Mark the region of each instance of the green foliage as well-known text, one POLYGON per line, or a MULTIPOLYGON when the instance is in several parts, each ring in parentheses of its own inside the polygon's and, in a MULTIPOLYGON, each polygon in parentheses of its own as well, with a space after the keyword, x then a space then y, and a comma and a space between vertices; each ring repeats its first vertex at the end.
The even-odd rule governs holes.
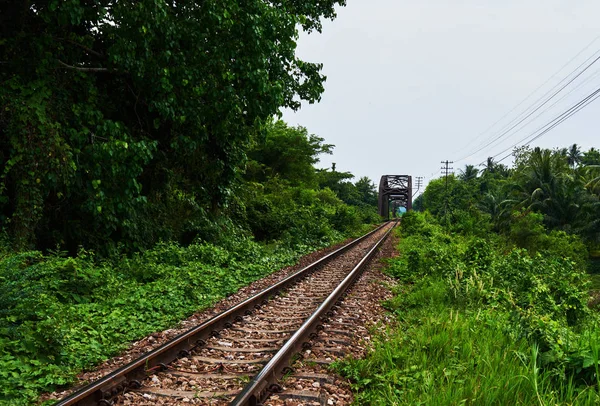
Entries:
POLYGON ((318 155, 331 152, 333 146, 323 143, 323 139, 309 134, 306 129, 290 127, 278 120, 267 127, 265 142, 255 145, 249 153, 250 160, 244 182, 237 191, 239 198, 237 202, 238 210, 234 214, 239 221, 247 226, 260 241, 278 240, 288 244, 309 244, 313 241, 331 241, 339 238, 340 234, 351 235, 363 230, 365 224, 373 224, 381 220, 376 213, 376 198, 374 199, 374 186, 367 177, 362 179, 355 185, 345 180, 354 176, 346 173, 341 176, 328 177, 328 182, 324 183, 322 178, 332 172, 316 170, 313 165, 318 162, 318 155), (351 191, 356 198, 346 201, 341 190, 351 191))
POLYGON ((328 215, 332 215, 335 208, 320 205, 313 191, 300 190, 291 188, 268 194, 258 201, 251 201, 247 202, 248 216, 248 223, 255 234, 260 238, 268 241, 275 240, 282 240, 292 244, 307 244, 311 241, 317 241, 329 238, 335 232, 328 220, 328 215), (292 199, 300 195, 305 199, 304 204, 299 204, 292 199), (312 199, 310 203, 306 199, 312 199))
POLYGON ((249 160, 245 177, 251 181, 263 183, 274 177, 287 180, 293 186, 305 185, 309 187, 316 187, 316 170, 314 166, 319 160, 318 156, 325 153, 330 155, 334 146, 323 143, 324 139, 313 135, 309 135, 306 129, 302 127, 288 127, 282 120, 267 124, 265 131, 265 140, 252 148, 248 154, 249 160))
POLYGON ((560 231, 554 230, 548 233, 543 224, 543 215, 533 212, 514 212, 512 216, 513 218, 510 224, 509 237, 510 241, 522 248, 526 248, 531 253, 541 252, 549 254, 555 257, 569 258, 577 263, 577 269, 585 269, 588 255, 588 251, 580 237, 560 231))
POLYGON ((513 242, 492 233, 485 238, 478 235, 448 232, 428 213, 411 212, 404 217, 401 226, 400 257, 389 262, 388 272, 402 281, 396 296, 386 304, 396 315, 399 325, 386 333, 377 343, 372 353, 366 360, 347 360, 337 368, 354 381, 359 403, 370 404, 527 404, 596 404, 599 400, 600 366, 598 333, 600 329, 600 316, 588 308, 589 278, 585 271, 587 251, 579 238, 557 231, 546 233, 541 215, 521 215, 522 224, 516 221, 512 235, 534 250, 511 248, 513 242), (532 232, 526 233, 528 227, 534 225, 532 232))
POLYGON ((352 184, 353 175, 315 170, 319 154, 330 153, 333 147, 301 127, 293 128, 272 119, 284 107, 298 110, 301 102, 318 102, 325 81, 320 64, 303 61, 295 55, 299 29, 320 31, 323 18, 335 18, 335 7, 345 5, 345 0, 273 1, 187 1, 91 2, 50 0, 26 3, 0 2, 0 167, 0 401, 30 404, 41 390, 51 390, 72 381, 75 374, 100 362, 141 336, 168 326, 313 249, 344 239, 377 221, 375 187, 367 177, 352 184))
POLYGON ((600 151, 597 149, 592 147, 589 151, 584 152, 581 158, 581 163, 584 165, 600 165, 600 151))
POLYGON ((330 242, 340 238, 341 234, 352 235, 364 230, 364 225, 378 222, 380 218, 373 213, 374 209, 349 206, 344 203, 331 191, 327 189, 321 191, 290 186, 278 180, 272 180, 264 185, 256 184, 248 184, 244 195, 245 221, 254 235, 260 240, 267 241, 278 240, 291 245, 303 244, 307 245, 314 241, 330 242))
POLYGON ((371 207, 376 208, 378 200, 375 184, 369 178, 365 177, 360 178, 354 185, 350 180, 355 176, 348 172, 339 172, 335 170, 335 163, 333 170, 319 170, 317 174, 318 183, 321 188, 327 188, 335 192, 340 199, 347 204, 356 206, 371 207))
POLYGON ((515 250, 500 258, 495 266, 494 272, 495 282, 495 290, 491 291, 490 301, 498 300, 510 309, 516 324, 514 332, 520 335, 526 335, 537 343, 542 351, 552 351, 548 356, 559 358, 569 351, 568 342, 572 333, 567 327, 581 326, 590 315, 587 305, 588 297, 587 290, 588 286, 586 273, 576 269, 573 262, 567 259, 538 255, 530 257, 526 251, 515 250))
POLYGON ((489 158, 480 177, 474 167, 467 165, 458 178, 452 175, 445 179, 433 180, 415 205, 419 210, 428 210, 435 215, 442 217, 449 229, 458 232, 476 233, 480 230, 480 237, 493 230, 512 235, 522 247, 528 234, 526 222, 535 222, 538 228, 539 221, 531 216, 542 215, 542 222, 545 228, 580 236, 589 247, 595 247, 600 241, 600 187, 598 167, 595 163, 598 151, 593 148, 583 154, 577 145, 572 145, 569 149, 551 150, 525 147, 515 150, 515 167, 509 169, 489 158), (522 214, 513 215, 514 211, 522 214))
POLYGON ((53 0, 0 3, 0 26, 3 32, 0 47, 0 221, 7 227, 12 243, 17 249, 65 247, 74 255, 79 245, 107 252, 114 241, 132 250, 150 247, 164 236, 184 240, 199 217, 226 207, 246 160, 246 153, 282 107, 298 109, 302 100, 311 103, 319 100, 325 79, 320 64, 303 61, 295 55, 298 30, 320 30, 322 18, 335 18, 335 7, 346 4, 343 0, 284 1, 252 0, 241 5, 235 0, 184 1, 170 2, 147 0, 132 3, 103 0, 91 2, 53 0), (168 219, 172 208, 184 218, 179 222, 168 219))
MULTIPOLYGON (((420 283, 390 307, 398 313, 399 326, 375 342, 374 349, 365 360, 350 359, 334 365, 335 369, 351 380, 357 404, 380 405, 437 405, 482 404, 515 405, 554 404, 592 405, 600 401, 600 396, 595 388, 578 387, 571 378, 557 382, 552 375, 539 367, 540 357, 535 348, 525 340, 516 340, 504 330, 503 325, 506 315, 499 315, 492 310, 474 312, 449 309, 440 300, 440 288, 426 283, 420 283)), ((593 362, 598 362, 598 355, 587 358, 593 362)))
POLYGON ((433 235, 436 230, 437 225, 434 221, 434 217, 429 213, 421 213, 410 211, 403 215, 402 221, 400 225, 401 232, 403 237, 406 237, 418 235, 429 237, 433 235))
POLYGON ((90 252, 82 251, 74 258, 64 257, 62 253, 44 255, 36 251, 3 256, 0 261, 0 347, 0 402, 5 401, 11 404, 30 404, 41 391, 50 391, 73 381, 76 374, 85 368, 91 367, 123 349, 128 343, 149 334, 172 326, 192 313, 206 308, 250 282, 293 262, 298 256, 318 247, 302 246, 295 250, 275 245, 264 247, 247 238, 229 234, 228 243, 222 246, 199 242, 186 247, 171 243, 163 243, 131 258, 123 258, 114 263, 100 261, 90 252))
MULTIPOLYGON (((249 169, 244 179, 238 179, 228 205, 221 214, 212 214, 205 209, 202 197, 179 184, 173 171, 165 168, 167 186, 160 194, 154 190, 146 200, 136 179, 144 161, 153 157, 134 142, 105 142, 93 147, 95 165, 89 169, 91 195, 81 206, 91 213, 86 220, 93 223, 88 239, 104 249, 99 255, 80 249, 78 255, 69 257, 63 252, 44 254, 38 251, 15 253, 1 244, 0 269, 0 339, 0 401, 25 404, 34 400, 41 391, 52 390, 71 382, 80 370, 92 367, 122 349, 130 342, 155 331, 167 328, 194 312, 207 307, 241 287, 293 261, 300 255, 363 231, 369 224, 380 220, 368 202, 353 206, 343 202, 332 189, 318 187, 315 165, 320 154, 332 148, 302 128, 292 128, 279 121, 266 126, 264 143, 257 143, 250 152, 249 169), (130 252, 147 244, 141 236, 172 242, 160 242, 151 249, 130 252), (121 163, 112 167, 101 164, 112 156, 121 163), (125 203, 119 200, 128 194, 138 196, 125 203), (184 239, 189 245, 183 246, 172 241, 184 239), (128 179, 122 170, 137 174, 128 179), (95 224, 102 217, 106 222, 95 224)), ((362 180, 362 190, 368 192, 370 183, 362 180)))
POLYGON ((525 248, 533 252, 538 252, 541 248, 541 240, 546 233, 543 224, 543 214, 532 212, 514 212, 512 216, 512 220, 510 224, 510 238, 518 247, 525 248))
POLYGON ((479 200, 481 195, 479 178, 471 177, 466 180, 451 175, 446 179, 437 179, 430 182, 417 205, 420 211, 424 208, 434 215, 444 219, 446 225, 456 232, 464 232, 472 234, 486 235, 491 228, 490 217, 487 213, 483 213, 478 207, 479 200))

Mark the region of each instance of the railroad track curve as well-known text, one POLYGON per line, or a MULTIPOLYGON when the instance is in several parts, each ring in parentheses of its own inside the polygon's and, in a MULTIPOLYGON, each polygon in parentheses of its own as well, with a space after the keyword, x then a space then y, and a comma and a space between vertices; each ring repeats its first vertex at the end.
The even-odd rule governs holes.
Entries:
POLYGON ((395 226, 395 222, 388 222, 369 233, 347 244, 227 310, 174 338, 168 342, 98 380, 83 387, 58 402, 56 406, 162 405, 196 404, 209 405, 260 405, 271 394, 280 392, 279 379, 294 372, 290 366, 294 359, 311 346, 310 342, 323 332, 343 332, 344 324, 329 320, 343 301, 345 295, 395 226))

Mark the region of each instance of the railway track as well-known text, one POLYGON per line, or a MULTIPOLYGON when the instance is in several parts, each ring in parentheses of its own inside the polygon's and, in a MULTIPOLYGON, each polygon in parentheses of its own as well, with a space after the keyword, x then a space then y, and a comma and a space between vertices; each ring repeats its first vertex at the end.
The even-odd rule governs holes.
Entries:
MULTIPOLYGON (((75 392, 59 402, 57 406, 78 405, 164 405, 192 404, 215 405, 259 405, 271 394, 283 395, 279 382, 282 377, 294 375, 294 379, 321 379, 311 373, 297 374, 289 365, 304 353, 325 354, 323 360, 316 358, 316 362, 327 362, 327 354, 335 353, 339 343, 344 342, 345 325, 353 320, 351 316, 338 317, 344 296, 360 275, 365 266, 391 231, 395 223, 387 223, 372 232, 336 250, 277 283, 175 338, 171 341, 75 392)), ((287 391, 286 397, 301 400, 308 394, 287 391)))

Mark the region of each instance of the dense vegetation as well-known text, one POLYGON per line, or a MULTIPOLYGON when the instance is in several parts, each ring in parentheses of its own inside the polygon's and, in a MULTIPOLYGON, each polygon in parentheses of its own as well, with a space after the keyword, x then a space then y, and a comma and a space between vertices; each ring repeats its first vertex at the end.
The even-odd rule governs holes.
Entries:
POLYGON ((151 247, 160 240, 189 241, 204 230, 198 219, 217 214, 230 204, 236 185, 244 170, 248 149, 263 138, 269 122, 283 107, 299 109, 301 101, 319 101, 324 81, 320 64, 300 60, 295 54, 298 30, 321 30, 321 18, 335 18, 334 6, 345 4, 344 0, 277 1, 251 0, 241 4, 236 0, 181 1, 145 0, 119 3, 111 0, 36 1, 0 2, 0 218, 13 246, 19 249, 54 249, 58 244, 74 255, 80 246, 109 252, 117 243, 129 250, 151 247))
POLYGON ((385 305, 397 316, 397 322, 378 341, 372 354, 365 360, 349 360, 336 367, 353 380, 359 404, 387 405, 392 404, 510 404, 541 405, 572 404, 591 405, 600 403, 600 320, 598 294, 590 282, 598 279, 594 257, 599 241, 598 167, 600 155, 594 148, 582 155, 574 145, 569 151, 560 150, 522 149, 516 152, 516 165, 510 169, 490 161, 479 178, 474 167, 466 167, 457 178, 442 179, 431 182, 416 204, 425 213, 411 212, 403 217, 401 226, 400 257, 390 262, 389 273, 400 280, 396 297, 385 305))
MULTIPOLYGON (((148 333, 165 328, 314 249, 342 240, 376 221, 374 184, 366 177, 353 182, 351 173, 315 169, 319 155, 333 150, 322 138, 274 119, 282 107, 298 109, 301 102, 318 102, 325 81, 320 64, 300 60, 295 53, 298 30, 321 30, 321 18, 335 18, 334 8, 345 0, 253 0, 185 1, 33 0, 0 4, 0 404, 31 404, 41 393, 72 382, 79 371, 97 364, 148 333)), ((429 213, 408 213, 402 224, 401 258, 391 262, 390 273, 403 281, 396 298, 386 305, 398 315, 398 322, 377 345, 370 359, 339 365, 360 390, 359 401, 366 404, 447 404, 470 403, 524 404, 599 403, 599 321, 596 309, 599 299, 589 301, 590 275, 598 266, 592 260, 600 251, 600 152, 594 148, 582 153, 576 145, 564 150, 519 149, 513 169, 489 160, 481 175, 469 165, 459 175, 431 182, 413 206, 429 213)))
MULTIPOLYGON (((426 190, 415 202, 415 209, 426 209, 436 216, 443 218, 454 231, 469 228, 473 231, 478 227, 476 222, 481 221, 485 224, 491 224, 493 230, 504 234, 524 223, 540 216, 542 225, 550 231, 561 231, 580 236, 594 251, 600 242, 600 151, 594 148, 582 153, 577 145, 573 145, 568 149, 551 150, 525 147, 515 151, 515 165, 511 169, 490 159, 479 177, 477 168, 467 165, 457 176, 452 175, 448 177, 446 190, 446 180, 442 178, 430 182, 426 190)), ((532 223, 529 228, 535 228, 532 223)))
POLYGON ((173 240, 158 243, 152 248, 131 254, 128 249, 101 254, 82 248, 73 256, 62 250, 41 251, 29 250, 15 252, 7 243, 0 251, 0 401, 5 400, 9 404, 26 404, 37 397, 41 391, 50 390, 71 382, 79 371, 92 366, 123 349, 132 341, 155 331, 171 327, 183 318, 212 304, 250 282, 293 262, 301 255, 363 231, 371 223, 379 221, 373 201, 376 197, 373 183, 366 179, 350 183, 351 174, 314 168, 318 154, 331 151, 332 147, 302 128, 290 128, 280 121, 267 124, 265 138, 249 150, 248 169, 235 187, 229 205, 219 216, 197 215, 194 222, 176 212, 163 214, 195 230, 191 243, 181 244, 173 240), (328 186, 345 192, 336 192, 328 186))
POLYGON ((36 0, 0 4, 0 404, 31 404, 41 393, 70 383, 80 370, 92 367, 148 333, 169 327, 252 281, 296 260, 300 255, 351 236, 380 220, 375 211, 376 194, 373 183, 365 177, 353 183, 351 173, 315 169, 320 154, 332 152, 333 146, 302 128, 292 128, 274 118, 281 108, 299 109, 301 102, 319 101, 325 79, 320 64, 300 60, 295 54, 298 30, 321 30, 321 18, 335 18, 334 6, 344 5, 344 0, 279 1, 263 0, 180 1, 144 0, 135 2, 36 0))

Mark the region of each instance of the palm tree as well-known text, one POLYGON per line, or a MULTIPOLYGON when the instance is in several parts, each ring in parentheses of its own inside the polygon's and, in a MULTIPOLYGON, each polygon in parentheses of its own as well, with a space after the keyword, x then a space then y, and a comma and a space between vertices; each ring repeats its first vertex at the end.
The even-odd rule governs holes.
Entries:
POLYGON ((486 176, 493 175, 492 177, 501 178, 505 178, 509 176, 510 172, 509 168, 505 165, 494 161, 494 157, 488 157, 485 163, 481 165, 485 167, 481 172, 482 176, 486 176))
POLYGON ((516 177, 513 192, 517 204, 515 208, 522 208, 543 213, 545 222, 550 227, 567 231, 573 231, 582 228, 589 219, 585 213, 587 206, 592 203, 591 196, 583 187, 583 180, 574 172, 567 171, 566 161, 560 152, 553 152, 547 149, 542 150, 537 148, 532 151, 516 177))
POLYGON ((573 168, 581 162, 583 155, 581 151, 581 150, 577 144, 574 144, 568 149, 567 154, 567 161, 569 165, 573 168))
POLYGON ((583 155, 581 161, 584 165, 600 165, 600 151, 593 147, 586 151, 583 155))
POLYGON ((494 173, 496 168, 496 164, 493 157, 488 157, 486 161, 487 162, 483 164, 484 168, 483 172, 486 173, 494 173))
POLYGON ((468 181, 477 177, 479 170, 473 165, 466 165, 464 170, 459 170, 460 173, 458 178, 464 181, 468 181))
POLYGON ((585 184, 585 188, 591 193, 595 194, 600 198, 600 165, 588 165, 583 168, 585 172, 583 173, 582 178, 585 184))

